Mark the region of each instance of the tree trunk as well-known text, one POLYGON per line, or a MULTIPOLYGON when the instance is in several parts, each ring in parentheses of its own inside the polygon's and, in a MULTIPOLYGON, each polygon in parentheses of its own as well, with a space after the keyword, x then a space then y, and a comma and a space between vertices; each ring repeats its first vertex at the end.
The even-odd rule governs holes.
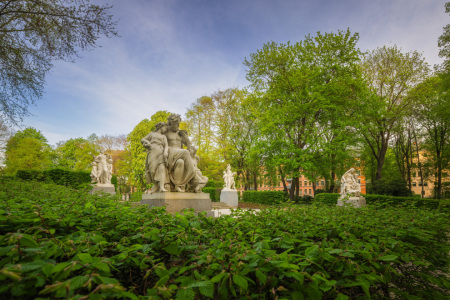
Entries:
POLYGON ((388 145, 387 141, 384 142, 379 152, 379 154, 377 160, 377 169, 375 179, 376 181, 381 179, 382 177, 382 169, 384 164, 386 153, 387 153, 388 145))
POLYGON ((258 189, 257 174, 256 172, 253 172, 254 189, 256 192, 258 189))

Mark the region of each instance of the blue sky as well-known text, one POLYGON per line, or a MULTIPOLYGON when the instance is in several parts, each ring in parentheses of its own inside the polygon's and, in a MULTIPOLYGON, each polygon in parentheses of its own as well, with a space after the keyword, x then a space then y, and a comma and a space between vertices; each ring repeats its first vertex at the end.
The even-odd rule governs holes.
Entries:
MULTIPOLYGON (((82 54, 74 63, 57 62, 47 79, 46 92, 43 98, 28 110, 34 115, 24 119, 23 126, 32 126, 42 131, 51 144, 72 138, 108 134, 128 134, 142 119, 147 118, 159 110, 166 110, 184 115, 188 107, 199 97, 230 87, 246 88, 244 59, 270 41, 282 43, 300 41, 308 34, 315 35, 316 31, 329 32, 349 29, 360 34, 358 46, 363 52, 387 44, 395 44, 405 51, 420 51, 430 65, 441 63, 438 53, 437 40, 450 20, 444 9, 445 0, 433 0, 239 0, 107 0, 114 5, 113 13, 119 21, 117 28, 121 37, 112 39, 102 38, 98 42, 101 47, 82 54)), ((100 4, 106 1, 96 0, 100 4)))

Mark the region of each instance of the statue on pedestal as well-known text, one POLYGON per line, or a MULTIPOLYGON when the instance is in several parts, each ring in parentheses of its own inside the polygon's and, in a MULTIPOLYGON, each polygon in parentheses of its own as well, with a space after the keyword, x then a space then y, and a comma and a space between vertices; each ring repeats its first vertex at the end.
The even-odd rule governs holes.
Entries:
POLYGON ((187 132, 179 129, 181 119, 180 115, 172 114, 168 118, 167 123, 158 123, 154 132, 150 133, 141 140, 142 145, 148 150, 146 165, 146 179, 148 183, 154 183, 157 187, 152 189, 151 193, 158 191, 162 192, 166 191, 185 192, 187 183, 197 193, 201 193, 201 189, 207 182, 207 177, 202 176, 200 171, 197 167, 196 150, 191 144, 187 132), (191 151, 194 151, 194 160, 192 157, 191 151))
POLYGON ((223 175, 224 181, 224 190, 236 190, 235 184, 234 177, 237 173, 231 171, 231 166, 228 164, 226 171, 225 170, 223 175))
POLYGON ((347 205, 355 207, 362 207, 366 205, 365 198, 361 196, 361 185, 358 181, 355 169, 352 168, 342 175, 341 182, 341 194, 337 202, 337 206, 342 206, 347 205))
POLYGON ((355 197, 359 197, 360 196, 361 188, 359 183, 358 182, 356 173, 354 168, 349 169, 346 173, 345 172, 341 179, 341 194, 342 196, 346 196, 348 194, 355 197))
POLYGON ((93 156, 94 160, 91 164, 93 167, 91 173, 92 183, 96 183, 100 185, 110 185, 111 183, 112 171, 112 157, 108 154, 99 154, 101 155, 93 156))

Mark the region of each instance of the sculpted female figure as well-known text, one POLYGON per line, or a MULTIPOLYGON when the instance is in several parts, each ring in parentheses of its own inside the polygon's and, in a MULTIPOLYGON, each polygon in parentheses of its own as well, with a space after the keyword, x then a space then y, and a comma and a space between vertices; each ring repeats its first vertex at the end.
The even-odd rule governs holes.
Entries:
POLYGON ((168 144, 166 136, 164 134, 167 130, 167 125, 163 121, 155 125, 155 131, 150 133, 141 140, 142 145, 148 150, 145 165, 145 171, 146 181, 149 183, 155 183, 150 193, 153 193, 158 191, 163 192, 167 191, 164 187, 165 183, 169 183, 167 168, 168 158, 168 144))
POLYGON ((351 193, 355 195, 355 196, 359 196, 360 192, 360 185, 357 180, 357 175, 354 173, 356 172, 354 168, 349 169, 346 173, 345 172, 341 179, 341 195, 346 195, 347 193, 351 193))

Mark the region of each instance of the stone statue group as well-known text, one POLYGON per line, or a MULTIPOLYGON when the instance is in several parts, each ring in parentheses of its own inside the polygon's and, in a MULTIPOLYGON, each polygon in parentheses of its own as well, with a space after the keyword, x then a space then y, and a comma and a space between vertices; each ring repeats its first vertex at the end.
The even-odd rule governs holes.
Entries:
POLYGON ((201 193, 201 189, 207 184, 208 178, 203 176, 197 165, 200 158, 196 154, 197 150, 190 142, 187 132, 179 129, 181 119, 180 115, 172 114, 168 118, 167 123, 161 122, 156 125, 154 131, 150 133, 141 140, 142 145, 147 149, 147 155, 145 165, 145 177, 148 184, 153 183, 153 187, 149 193, 170 191, 177 192, 184 192, 189 191, 197 193, 201 193))
POLYGON ((112 162, 113 162, 112 157, 108 154, 102 154, 94 156, 94 160, 91 164, 92 166, 92 170, 90 175, 93 183, 97 183, 99 185, 107 185, 111 184, 112 170, 113 167, 112 162))

